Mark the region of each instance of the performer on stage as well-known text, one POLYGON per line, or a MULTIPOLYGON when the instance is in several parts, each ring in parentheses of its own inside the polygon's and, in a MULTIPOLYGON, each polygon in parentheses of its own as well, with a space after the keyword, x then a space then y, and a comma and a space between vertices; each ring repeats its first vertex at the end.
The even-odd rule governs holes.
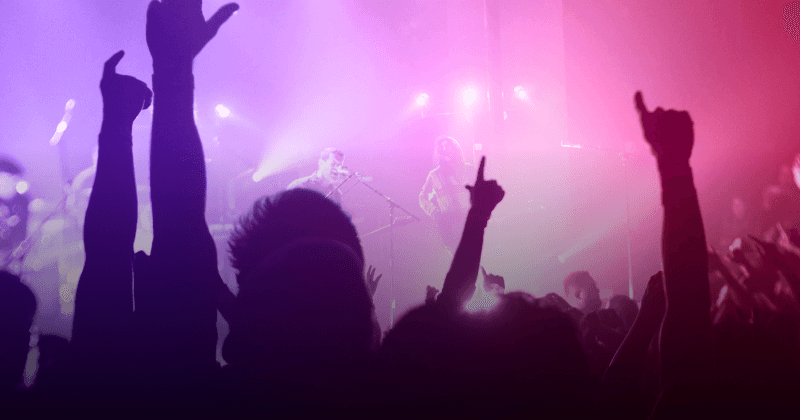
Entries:
MULTIPOLYGON (((315 190, 326 196, 332 192, 348 175, 343 166, 345 156, 343 152, 330 146, 322 151, 318 163, 318 169, 310 175, 296 180, 288 185, 286 189, 302 188, 315 190)), ((341 204, 342 193, 341 190, 337 190, 328 197, 336 202, 341 204)))
POLYGON ((470 204, 469 192, 465 187, 469 182, 473 166, 466 163, 461 146, 454 138, 442 136, 435 140, 434 159, 436 166, 429 174, 419 196, 420 207, 436 221, 436 225, 444 243, 450 252, 454 253, 457 246, 470 204))

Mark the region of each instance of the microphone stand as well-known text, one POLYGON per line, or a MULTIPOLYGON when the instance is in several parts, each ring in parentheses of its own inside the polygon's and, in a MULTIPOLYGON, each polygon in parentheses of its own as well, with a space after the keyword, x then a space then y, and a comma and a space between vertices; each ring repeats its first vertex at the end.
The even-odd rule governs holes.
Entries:
POLYGON ((332 194, 339 190, 346 182, 354 176, 358 176, 359 181, 361 176, 354 172, 352 172, 341 182, 331 191, 327 194, 326 193, 325 198, 329 198, 332 194))
POLYGON ((626 218, 627 255, 628 269, 628 292, 630 300, 634 298, 633 289, 632 256, 631 224, 630 219, 630 184, 628 172, 629 161, 633 153, 626 151, 619 152, 619 151, 601 147, 586 146, 561 143, 561 146, 567 148, 588 149, 601 152, 616 154, 622 158, 622 164, 624 171, 625 183, 626 204, 625 202, 626 218))
POLYGON ((390 241, 390 296, 391 300, 390 321, 390 329, 393 328, 394 320, 394 315, 396 307, 395 290, 394 282, 395 278, 394 251, 394 228, 396 220, 394 215, 395 209, 399 209, 411 217, 415 221, 420 221, 420 219, 395 202, 390 198, 368 184, 362 181, 359 175, 358 181, 386 201, 389 207, 389 226, 388 224, 390 241))
POLYGON ((391 307, 390 314, 390 328, 392 328, 394 323, 394 315, 396 307, 395 290, 394 282, 395 278, 394 251, 394 228, 396 223, 395 212, 396 208, 407 214, 414 221, 421 221, 420 219, 387 196, 375 188, 368 184, 363 180, 361 175, 356 172, 352 172, 349 176, 334 189, 328 196, 340 188, 346 181, 355 176, 358 183, 362 184, 385 201, 389 207, 389 224, 362 236, 362 238, 387 228, 389 229, 390 247, 390 266, 389 270, 391 307))

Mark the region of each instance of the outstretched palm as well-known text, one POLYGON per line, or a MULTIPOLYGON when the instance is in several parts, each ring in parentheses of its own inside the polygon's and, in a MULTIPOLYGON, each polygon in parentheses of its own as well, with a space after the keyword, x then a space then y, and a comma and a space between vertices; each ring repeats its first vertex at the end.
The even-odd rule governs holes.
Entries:
POLYGON ((206 22, 202 12, 202 0, 152 0, 147 11, 146 38, 148 46, 156 68, 163 66, 173 66, 177 64, 191 63, 193 59, 216 34, 223 23, 227 21, 239 8, 238 4, 230 3, 223 6, 206 22))

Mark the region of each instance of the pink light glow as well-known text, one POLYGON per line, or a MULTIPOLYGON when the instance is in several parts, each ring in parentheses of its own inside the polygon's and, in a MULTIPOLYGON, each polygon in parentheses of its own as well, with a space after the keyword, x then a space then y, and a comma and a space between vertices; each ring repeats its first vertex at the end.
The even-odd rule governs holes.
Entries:
POLYGON ((472 87, 468 87, 463 91, 462 98, 463 102, 465 106, 470 107, 476 103, 478 98, 478 92, 476 88, 472 87))
POLYGON ((429 99, 429 95, 425 93, 421 93, 423 94, 418 95, 415 101, 415 102, 418 107, 422 107, 428 104, 429 99))

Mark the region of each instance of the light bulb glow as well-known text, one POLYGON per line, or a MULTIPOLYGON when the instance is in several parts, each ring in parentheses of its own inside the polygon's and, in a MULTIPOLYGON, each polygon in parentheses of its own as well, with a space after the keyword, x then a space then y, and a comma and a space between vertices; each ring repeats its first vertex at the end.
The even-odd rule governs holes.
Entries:
POLYGON ((478 97, 478 90, 473 87, 469 87, 464 90, 462 97, 465 106, 471 106, 477 101, 478 97))
POLYGON ((225 106, 221 104, 220 104, 215 107, 215 110, 218 116, 223 119, 228 117, 232 114, 231 113, 230 109, 225 106))

